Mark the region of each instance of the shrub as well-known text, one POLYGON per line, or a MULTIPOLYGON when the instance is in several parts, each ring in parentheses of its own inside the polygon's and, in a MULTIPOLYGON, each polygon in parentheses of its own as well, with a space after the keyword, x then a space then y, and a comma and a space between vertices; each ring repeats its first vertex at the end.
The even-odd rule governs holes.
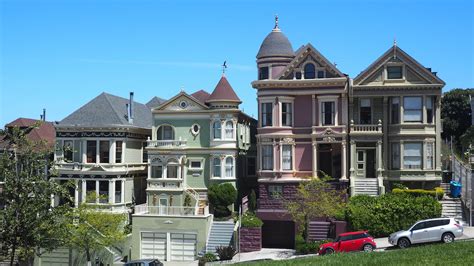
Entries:
POLYGON ((231 212, 228 207, 229 205, 233 204, 236 200, 237 196, 237 192, 233 185, 229 183, 224 183, 219 185, 214 184, 209 187, 208 194, 209 202, 213 205, 214 209, 214 215, 219 218, 220 217, 225 217, 230 216, 231 212))
POLYGON ((379 197, 373 197, 365 195, 358 195, 350 198, 347 208, 346 216, 353 230, 368 230, 370 234, 376 237, 385 236, 408 227, 418 220, 439 217, 441 216, 441 205, 436 199, 431 196, 421 196, 415 197, 405 193, 392 193, 383 195, 379 197))
POLYGON ((444 194, 444 190, 440 187, 437 187, 433 190, 413 189, 406 189, 394 188, 392 191, 392 193, 398 194, 403 193, 409 194, 417 197, 418 196, 425 196, 425 195, 434 197, 440 200, 443 198, 444 194))
POLYGON ((297 235, 295 239, 296 244, 295 245, 295 249, 297 254, 316 254, 319 250, 319 246, 325 243, 330 242, 330 240, 324 240, 307 242, 305 241, 304 240, 303 236, 299 235, 297 235))
POLYGON ((248 227, 253 228, 258 227, 262 227, 263 223, 263 221, 257 217, 253 213, 247 212, 242 217, 242 222, 241 226, 244 227, 248 227))
POLYGON ((208 262, 212 262, 217 260, 217 258, 215 254, 209 252, 205 254, 203 255, 205 256, 200 257, 198 262, 199 266, 203 266, 208 262))
POLYGON ((236 250, 231 246, 221 246, 216 248, 216 253, 217 253, 220 260, 231 260, 236 253, 236 250))

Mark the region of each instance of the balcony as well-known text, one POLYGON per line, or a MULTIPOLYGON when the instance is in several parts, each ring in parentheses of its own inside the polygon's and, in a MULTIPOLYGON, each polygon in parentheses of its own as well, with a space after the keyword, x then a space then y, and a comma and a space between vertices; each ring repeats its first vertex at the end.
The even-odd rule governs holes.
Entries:
POLYGON ((182 148, 186 146, 187 144, 187 140, 147 140, 147 148, 158 148, 165 149, 178 148, 182 148))
POLYGON ((149 206, 146 204, 143 204, 134 206, 134 215, 142 215, 165 216, 209 216, 209 206, 199 207, 194 207, 172 206, 149 206))
POLYGON ((155 178, 150 178, 146 180, 148 184, 147 189, 152 190, 183 190, 183 180, 181 179, 175 179, 155 178))
POLYGON ((378 124, 354 124, 354 120, 351 120, 350 127, 350 135, 382 135, 382 121, 380 120, 379 119, 378 124))
POLYGON ((70 162, 65 162, 61 157, 57 157, 54 167, 57 170, 63 172, 108 172, 112 173, 117 174, 127 173, 131 171, 146 171, 146 163, 92 163, 70 162))

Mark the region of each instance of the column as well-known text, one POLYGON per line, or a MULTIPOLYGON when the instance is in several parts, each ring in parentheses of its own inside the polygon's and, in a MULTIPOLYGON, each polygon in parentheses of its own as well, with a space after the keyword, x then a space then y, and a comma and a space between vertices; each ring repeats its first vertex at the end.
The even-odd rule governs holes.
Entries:
POLYGON ((77 207, 79 206, 79 186, 77 178, 75 181, 75 189, 74 202, 74 206, 77 207))
POLYGON ((354 168, 356 164, 355 160, 356 146, 356 142, 353 140, 351 140, 350 143, 351 147, 350 148, 350 178, 356 177, 355 176, 355 168, 354 168))
POLYGON ((121 203, 124 204, 125 204, 125 185, 126 179, 122 180, 121 181, 121 203))
POLYGON ((86 183, 87 181, 83 179, 82 178, 82 183, 81 181, 82 187, 82 200, 83 202, 87 202, 87 198, 86 183))
POLYGON ((436 129, 435 127, 436 133, 436 140, 435 149, 433 152, 433 156, 435 156, 435 161, 433 169, 436 169, 437 171, 441 171, 441 133, 442 129, 441 122, 441 96, 436 96, 435 107, 435 117, 436 129))
POLYGON ((400 170, 403 170, 404 168, 404 162, 403 158, 404 154, 404 141, 402 140, 400 140, 400 170))
POLYGON ((115 164, 116 160, 115 157, 116 153, 115 155, 116 147, 116 140, 112 140, 110 141, 109 158, 109 163, 114 164, 115 164))
POLYGON ((312 98, 312 126, 316 126, 316 114, 317 116, 316 107, 316 97, 313 93, 312 98))
POLYGON ((315 141, 314 140, 312 144, 313 150, 313 157, 312 155, 313 161, 312 159, 313 168, 312 166, 313 177, 317 177, 318 175, 318 160, 317 142, 315 141))
POLYGON ((82 163, 87 163, 87 141, 88 140, 84 139, 82 141, 82 163))
POLYGON ((96 163, 100 163, 100 141, 98 140, 96 140, 96 163))
POLYGON ((110 180, 109 183, 109 204, 114 204, 115 188, 115 180, 110 180))
POLYGON ((399 119, 400 117, 399 121, 400 119, 400 124, 404 124, 404 97, 402 97, 404 96, 400 97, 400 110, 399 114, 400 116, 399 119))
POLYGON ((148 179, 152 178, 152 170, 151 161, 150 157, 148 157, 147 162, 147 173, 148 171, 147 177, 148 179))
POLYGON ((427 118, 426 101, 426 97, 424 94, 422 97, 422 120, 423 124, 426 124, 427 122, 427 118))
POLYGON ((378 141, 377 142, 376 154, 377 158, 377 176, 380 176, 382 171, 382 141, 380 140, 378 141))
POLYGON ((123 140, 122 143, 122 149, 121 162, 124 163, 125 163, 126 145, 126 140, 123 140))
POLYGON ((341 170, 342 174, 341 179, 343 180, 347 180, 346 174, 347 168, 346 164, 347 164, 346 160, 347 156, 346 147, 346 141, 344 138, 341 144, 342 148, 341 156, 342 158, 342 168, 341 170))
POLYGON ((347 126, 348 124, 348 118, 347 101, 348 103, 347 98, 345 94, 343 94, 341 99, 342 109, 341 107, 342 112, 341 117, 341 124, 347 126))
POLYGON ((382 131, 383 137, 382 157, 382 170, 386 170, 385 169, 386 164, 387 166, 389 165, 388 146, 389 145, 388 138, 388 128, 389 114, 388 110, 389 106, 389 98, 384 96, 383 101, 383 110, 382 131))

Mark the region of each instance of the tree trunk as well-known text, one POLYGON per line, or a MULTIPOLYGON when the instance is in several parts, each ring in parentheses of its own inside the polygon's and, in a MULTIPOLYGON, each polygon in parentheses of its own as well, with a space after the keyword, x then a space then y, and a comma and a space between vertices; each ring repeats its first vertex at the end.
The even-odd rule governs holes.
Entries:
POLYGON ((91 266, 92 265, 91 262, 91 258, 89 249, 86 249, 87 266, 91 266))
POLYGON ((16 248, 15 244, 12 248, 11 256, 10 261, 10 265, 13 266, 16 249, 16 248))

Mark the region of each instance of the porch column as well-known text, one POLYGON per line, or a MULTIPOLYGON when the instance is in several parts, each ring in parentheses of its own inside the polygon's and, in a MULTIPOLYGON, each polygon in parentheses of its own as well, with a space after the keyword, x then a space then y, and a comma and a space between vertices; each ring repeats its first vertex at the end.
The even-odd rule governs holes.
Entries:
POLYGON ((347 180, 346 173, 346 168, 347 170, 346 163, 347 163, 346 160, 347 155, 346 150, 346 142, 344 138, 342 144, 341 142, 342 150, 341 154, 342 160, 342 174, 341 179, 343 180, 347 180))
POLYGON ((316 98, 314 94, 312 96, 312 126, 316 126, 317 125, 316 122, 316 118, 317 114, 316 109, 316 98))
POLYGON ((101 163, 103 162, 100 162, 100 141, 98 140, 96 140, 96 164, 101 163))
POLYGON ((388 113, 389 107, 389 98, 384 96, 383 101, 383 115, 382 126, 383 124, 382 131, 383 144, 382 149, 382 158, 383 162, 382 169, 385 170, 385 166, 389 167, 387 166, 389 165, 388 146, 389 145, 388 138, 388 131, 389 111, 388 113))
POLYGON ((87 141, 88 140, 84 139, 82 141, 82 164, 87 163, 87 141))
POLYGON ((77 179, 75 181, 75 189, 74 202, 74 206, 77 207, 79 206, 79 183, 77 179))
POLYGON ((404 168, 404 140, 400 140, 400 170, 403 170, 404 168))
POLYGON ((82 187, 82 201, 85 202, 87 201, 86 196, 87 196, 86 185, 87 180, 82 179, 82 183, 81 181, 82 187))
POLYGON ((351 147, 350 148, 350 178, 356 177, 355 176, 355 168, 354 168, 356 163, 355 162, 356 144, 357 143, 353 140, 351 140, 350 143, 351 147))
POLYGON ((434 169, 438 170, 436 171, 441 171, 441 133, 442 129, 441 122, 441 96, 436 96, 435 107, 435 111, 436 135, 436 139, 435 150, 433 154, 435 157, 435 165, 434 169))
MULTIPOLYGON (((121 181, 121 203, 124 204, 125 204, 125 185, 126 179, 125 179, 121 181)), ((133 193, 133 189, 134 191, 133 187, 132 190, 131 189, 130 193, 133 193)))
POLYGON ((377 142, 376 154, 377 158, 377 177, 381 176, 382 170, 382 142, 383 141, 379 140, 377 142))
POLYGON ((313 158, 312 164, 313 164, 312 170, 313 174, 313 177, 317 177, 318 175, 318 170, 317 172, 318 166, 318 161, 317 152, 318 154, 317 147, 317 142, 314 141, 312 144, 313 148, 313 154, 312 158, 313 158))
POLYGON ((115 188, 115 180, 110 180, 109 183, 109 204, 114 204, 115 188))

